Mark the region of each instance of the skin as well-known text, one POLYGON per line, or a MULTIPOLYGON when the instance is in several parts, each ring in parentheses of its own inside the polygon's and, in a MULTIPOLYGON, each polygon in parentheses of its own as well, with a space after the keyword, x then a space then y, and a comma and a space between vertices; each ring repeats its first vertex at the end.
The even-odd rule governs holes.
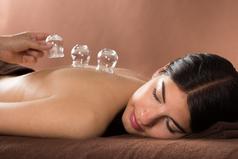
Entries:
POLYGON ((187 95, 177 87, 175 83, 167 76, 157 76, 153 78, 148 82, 138 89, 132 96, 129 101, 125 111, 122 118, 124 126, 129 133, 149 137, 165 139, 179 138, 185 135, 190 132, 189 125, 190 117, 187 104, 187 95), (171 118, 183 128, 185 132, 182 132, 174 123, 171 118), (164 86, 164 98, 162 94, 163 84, 164 86), (137 124, 132 125, 133 121, 137 124), (132 117, 134 113, 134 119, 132 117), (166 124, 168 121, 168 125, 166 124))
POLYGON ((49 34, 42 32, 24 32, 20 33, 11 35, 5 35, 0 36, 0 59, 3 61, 10 63, 18 64, 23 65, 30 66, 36 63, 38 59, 39 58, 43 56, 52 46, 52 44, 44 42, 46 38, 49 34))
MULTIPOLYGON (((187 103, 187 95, 177 87, 175 83, 167 76, 157 75, 147 82, 137 74, 129 70, 123 69, 116 69, 114 75, 96 71, 95 68, 91 67, 83 69, 78 68, 66 67, 44 70, 17 77, 4 76, 0 77, 0 134, 7 134, 42 137, 71 138, 78 138, 82 139, 100 136, 104 131, 116 114, 126 106, 122 119, 124 126, 129 133, 148 137, 168 139, 181 137, 190 132, 189 125, 190 118, 187 103), (180 131, 172 119, 182 127, 185 132, 180 131)), ((36 63, 38 58, 43 56, 52 46, 43 42, 48 35, 45 33, 32 33, 28 32, 15 35, 3 36, 0 37, 0 59, 7 62, 12 63, 27 65, 36 63)))
POLYGON ((173 122, 169 120, 169 125, 174 132, 170 132, 166 124, 166 120, 165 116, 172 118, 188 133, 190 131, 189 126, 189 113, 186 102, 187 95, 181 91, 169 77, 165 76, 158 76, 146 82, 138 78, 130 71, 123 69, 117 69, 114 75, 95 71, 95 68, 81 69, 77 68, 66 67, 41 71, 17 77, 3 77, 0 81, 0 100, 0 133, 5 134, 46 137, 69 138, 89 138, 99 136, 104 132, 106 128, 117 113, 127 105, 122 118, 124 126, 129 133, 149 137, 164 139, 179 138, 186 134, 181 133, 173 122), (135 112, 135 116, 138 124, 142 130, 137 130, 131 126, 131 112, 135 112), (165 93, 163 101, 162 92, 162 82, 164 83, 165 93), (154 88, 156 88, 156 98, 153 95, 154 88), (160 98, 160 102, 156 99, 160 98))
POLYGON ((105 130, 117 112, 124 108, 133 92, 141 86, 144 82, 144 81, 128 74, 134 74, 129 71, 124 69, 116 69, 114 75, 96 71, 95 68, 87 68, 83 69, 77 68, 73 68, 69 66, 69 67, 58 68, 40 71, 21 76, 13 77, 2 77, 0 80, 0 133, 5 134, 43 137, 62 138, 78 138, 82 139, 100 136, 105 130))

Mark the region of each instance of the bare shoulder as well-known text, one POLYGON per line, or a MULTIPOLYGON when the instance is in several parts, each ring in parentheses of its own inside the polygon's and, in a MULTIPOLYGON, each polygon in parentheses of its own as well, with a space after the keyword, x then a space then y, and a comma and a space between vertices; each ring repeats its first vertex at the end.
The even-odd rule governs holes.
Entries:
POLYGON ((143 82, 147 81, 149 79, 138 72, 128 69, 124 68, 117 68, 115 71, 115 72, 117 75, 129 78, 131 78, 142 81, 143 82))

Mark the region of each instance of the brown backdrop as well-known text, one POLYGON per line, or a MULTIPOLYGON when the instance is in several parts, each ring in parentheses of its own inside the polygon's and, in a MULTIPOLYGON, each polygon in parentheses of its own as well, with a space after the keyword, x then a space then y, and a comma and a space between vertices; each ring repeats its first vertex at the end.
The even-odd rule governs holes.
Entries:
POLYGON ((63 59, 55 59, 55 60, 44 58, 34 67, 38 70, 57 65, 71 64, 71 61, 69 52, 76 43, 87 44, 90 48, 92 55, 91 64, 96 65, 96 55, 99 50, 103 48, 111 48, 116 50, 119 54, 119 67, 126 67, 140 72, 148 76, 159 67, 161 67, 169 61, 190 52, 208 52, 220 54, 231 60, 236 67, 238 66, 238 57, 237 53, 238 47, 238 0, 135 0, 53 0, 0 0, 0 34, 9 34, 24 31, 43 31, 57 33, 64 37, 67 57, 63 59))

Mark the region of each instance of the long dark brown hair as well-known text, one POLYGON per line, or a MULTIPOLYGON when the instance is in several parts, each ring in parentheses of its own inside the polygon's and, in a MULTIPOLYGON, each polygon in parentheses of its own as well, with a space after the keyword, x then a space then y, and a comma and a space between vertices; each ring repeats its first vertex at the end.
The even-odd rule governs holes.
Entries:
POLYGON ((219 121, 223 121, 230 122, 238 121, 238 74, 236 70, 230 62, 224 58, 214 54, 202 53, 195 54, 190 54, 182 58, 180 58, 168 64, 164 69, 160 70, 160 74, 168 75, 177 85, 182 91, 186 92, 188 96, 187 101, 190 113, 191 118, 190 125, 192 132, 199 132, 203 130, 208 128, 214 124, 219 121))

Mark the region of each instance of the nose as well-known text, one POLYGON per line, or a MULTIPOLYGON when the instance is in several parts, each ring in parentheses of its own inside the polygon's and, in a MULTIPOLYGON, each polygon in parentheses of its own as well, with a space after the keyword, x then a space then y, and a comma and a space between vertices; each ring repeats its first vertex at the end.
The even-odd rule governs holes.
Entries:
POLYGON ((162 115, 164 111, 165 113, 165 108, 157 102, 154 99, 151 94, 152 90, 151 84, 148 84, 148 82, 146 86, 146 84, 133 94, 132 101, 133 106, 134 104, 134 109, 136 117, 136 119, 139 125, 146 127, 147 126, 153 126, 153 125, 160 115, 162 115))
POLYGON ((137 120, 142 126, 146 126, 149 127, 153 126, 158 118, 163 115, 163 111, 157 107, 153 106, 148 106, 144 105, 137 109, 136 116, 137 114, 137 120))

